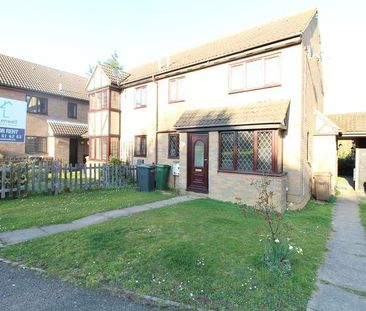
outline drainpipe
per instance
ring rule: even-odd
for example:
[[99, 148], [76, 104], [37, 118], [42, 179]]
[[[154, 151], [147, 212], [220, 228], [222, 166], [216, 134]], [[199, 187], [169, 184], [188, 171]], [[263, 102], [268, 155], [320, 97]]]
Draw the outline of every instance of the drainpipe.
[[[303, 88], [304, 86], [303, 93], [303, 111], [302, 130], [301, 135], [303, 139], [303, 137], [307, 119], [306, 114], [306, 106], [307, 102], [306, 100], [307, 80], [307, 67], [308, 55], [307, 47], [305, 47], [305, 51], [303, 59], [304, 59], [304, 75]], [[305, 165], [303, 159], [302, 160], [302, 195], [304, 198], [305, 192], [305, 183], [304, 179], [305, 173], [304, 175]], [[310, 146], [306, 146], [307, 149]], [[308, 152], [308, 150], [305, 151]]]
[[158, 105], [159, 95], [159, 88], [158, 81], [156, 81], [155, 76], [152, 76], [152, 81], [155, 83], [156, 87], [156, 105], [155, 126], [155, 164], [159, 163], [158, 162], [158, 138], [159, 122], [158, 124], [159, 118], [159, 109]]

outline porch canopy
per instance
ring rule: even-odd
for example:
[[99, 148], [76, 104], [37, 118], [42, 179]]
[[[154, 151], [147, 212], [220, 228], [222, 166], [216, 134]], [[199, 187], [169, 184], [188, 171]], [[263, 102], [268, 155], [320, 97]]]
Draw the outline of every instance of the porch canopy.
[[88, 124], [84, 123], [69, 122], [65, 121], [48, 120], [47, 123], [48, 121], [49, 128], [52, 133], [53, 136], [66, 136], [79, 137], [86, 133], [88, 130]]
[[219, 130], [223, 128], [228, 129], [287, 129], [287, 117], [290, 100], [273, 100], [241, 105], [208, 109], [200, 109], [185, 111], [176, 122], [175, 127], [178, 131], [196, 131]]

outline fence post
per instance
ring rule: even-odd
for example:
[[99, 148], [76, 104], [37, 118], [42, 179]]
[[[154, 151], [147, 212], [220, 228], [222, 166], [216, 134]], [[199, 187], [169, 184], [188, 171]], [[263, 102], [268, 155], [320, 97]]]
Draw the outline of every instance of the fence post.
[[35, 164], [36, 163], [32, 162], [32, 170], [31, 168], [32, 180], [31, 191], [34, 192], [35, 192], [35, 176], [36, 172], [35, 171]]
[[28, 193], [28, 184], [29, 174], [28, 167], [28, 163], [25, 163], [25, 182], [24, 189], [25, 193]]
[[16, 168], [17, 168], [17, 196], [19, 199], [21, 192], [21, 180], [22, 168], [20, 163], [19, 162]]
[[78, 167], [76, 163], [73, 167], [74, 173], [75, 182], [74, 187], [75, 185], [75, 190], [77, 190], [78, 179], [77, 172]]
[[45, 190], [47, 194], [49, 189], [48, 184], [48, 179], [49, 169], [48, 162], [46, 162], [45, 167], [45, 187], [46, 189]]
[[38, 190], [41, 194], [42, 190], [42, 167], [43, 165], [41, 161], [39, 162], [38, 163]]
[[13, 187], [13, 167], [14, 169], [13, 163], [11, 163], [10, 168], [10, 184], [9, 189], [10, 193], [10, 197], [13, 198], [13, 192], [14, 188]]
[[72, 191], [72, 165], [70, 164], [68, 165], [69, 177], [69, 190]]
[[1, 188], [1, 198], [5, 198], [6, 194], [5, 190], [6, 184], [5, 182], [6, 178], [7, 167], [5, 163], [3, 164], [2, 165], [2, 171]]

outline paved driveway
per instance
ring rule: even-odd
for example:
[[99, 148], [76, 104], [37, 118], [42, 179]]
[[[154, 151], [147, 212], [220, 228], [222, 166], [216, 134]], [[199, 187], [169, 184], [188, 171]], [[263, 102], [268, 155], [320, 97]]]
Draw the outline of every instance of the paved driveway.
[[31, 311], [35, 310], [39, 311], [48, 310], [68, 310], [72, 311], [77, 310], [100, 311], [105, 310], [112, 311], [117, 310], [156, 311], [160, 309], [137, 304], [128, 299], [111, 296], [107, 293], [81, 289], [58, 279], [47, 277], [36, 272], [19, 268], [15, 268], [5, 263], [0, 263], [0, 310], [4, 311], [13, 310]]

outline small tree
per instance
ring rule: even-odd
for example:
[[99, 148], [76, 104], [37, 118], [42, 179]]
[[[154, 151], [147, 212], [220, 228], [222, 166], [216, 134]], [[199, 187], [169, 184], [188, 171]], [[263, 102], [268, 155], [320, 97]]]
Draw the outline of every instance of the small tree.
[[[123, 69], [123, 67], [120, 63], [118, 58], [119, 58], [117, 51], [113, 52], [109, 58], [103, 62], [102, 63], [99, 59], [97, 62], [97, 64], [101, 64], [109, 66], [119, 71]], [[86, 72], [86, 75], [91, 76], [95, 67], [96, 66], [90, 65], [89, 66]]]
[[[267, 229], [266, 237], [263, 241], [264, 245], [264, 251], [263, 260], [270, 270], [274, 269], [286, 272], [290, 272], [291, 268], [289, 257], [293, 249], [299, 253], [303, 251], [300, 248], [289, 245], [289, 239], [283, 238], [284, 231], [289, 232], [289, 226], [284, 222], [285, 209], [281, 209], [274, 204], [273, 198], [275, 194], [270, 189], [271, 179], [267, 176], [263, 176], [262, 178], [256, 181], [252, 181], [251, 185], [255, 187], [258, 193], [258, 197], [253, 210], [255, 213], [265, 221]], [[248, 206], [240, 201], [239, 205], [246, 214]]]
[[122, 70], [123, 68], [123, 67], [119, 62], [118, 58], [119, 58], [118, 54], [115, 50], [115, 52], [111, 54], [110, 58], [109, 58], [102, 64], [112, 67], [114, 69]]
[[284, 214], [277, 210], [273, 200], [274, 193], [269, 188], [271, 181], [268, 177], [264, 176], [264, 177], [257, 181], [252, 181], [251, 185], [255, 187], [258, 193], [258, 197], [255, 206], [255, 210], [258, 215], [266, 221], [270, 235], [270, 239], [274, 242], [280, 238], [280, 229], [282, 229], [281, 225], [283, 224]]

